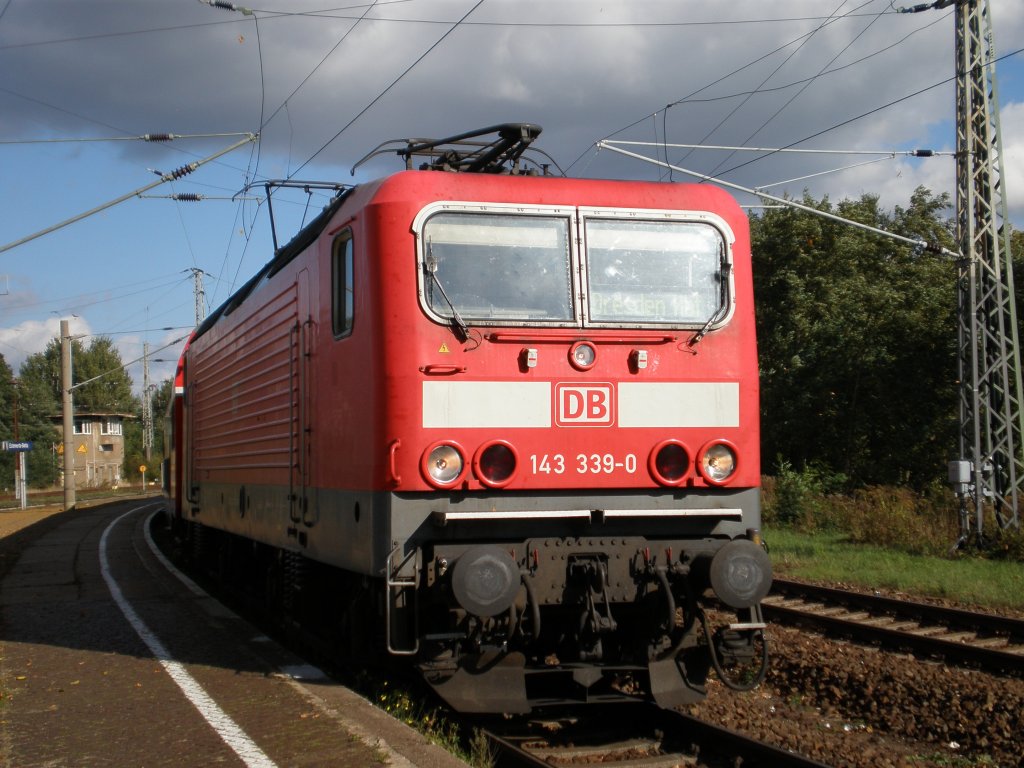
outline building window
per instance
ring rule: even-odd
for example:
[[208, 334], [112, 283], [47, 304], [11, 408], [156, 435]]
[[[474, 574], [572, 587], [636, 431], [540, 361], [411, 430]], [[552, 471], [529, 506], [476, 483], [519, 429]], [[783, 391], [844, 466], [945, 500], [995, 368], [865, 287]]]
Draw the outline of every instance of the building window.
[[86, 419], [74, 419], [73, 433], [83, 435], [92, 433], [92, 422]]
[[109, 419], [101, 421], [101, 435], [122, 435], [122, 423], [120, 420]]
[[114, 451], [114, 447], [113, 444], [106, 443], [108, 444], [100, 444], [99, 448], [101, 452], [105, 452], [110, 453]]

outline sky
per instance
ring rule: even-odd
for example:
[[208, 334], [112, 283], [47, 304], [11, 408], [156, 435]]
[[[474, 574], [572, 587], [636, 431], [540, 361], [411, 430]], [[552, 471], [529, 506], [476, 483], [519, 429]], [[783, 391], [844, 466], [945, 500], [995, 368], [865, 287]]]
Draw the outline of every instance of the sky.
[[[921, 184], [937, 194], [954, 190], [953, 8], [900, 14], [897, 0], [732, 0], [392, 0], [347, 4], [342, 0], [252, 0], [247, 13], [196, 0], [0, 0], [0, 250], [0, 345], [0, 353], [14, 370], [58, 335], [61, 318], [86, 345], [95, 334], [113, 338], [125, 362], [140, 360], [148, 343], [152, 383], [168, 378], [196, 315], [195, 274], [202, 275], [202, 312], [213, 310], [273, 256], [273, 245], [263, 183], [269, 179], [357, 184], [403, 168], [395, 156], [376, 157], [351, 174], [351, 166], [386, 139], [448, 136], [504, 122], [531, 122], [544, 127], [536, 143], [568, 176], [688, 181], [689, 177], [597, 147], [599, 140], [642, 142], [629, 150], [734, 184], [798, 198], [805, 192], [834, 201], [876, 193], [886, 209], [906, 204]], [[1020, 0], [988, 0], [994, 33], [1006, 197], [1013, 225], [1024, 228], [1024, 18]], [[328, 202], [324, 192], [282, 189], [272, 200], [281, 245]], [[756, 154], [711, 147], [815, 149], [829, 152]], [[128, 366], [138, 392], [143, 380], [141, 361]], [[193, 164], [200, 166], [168, 183], [160, 177]], [[174, 141], [145, 141], [139, 137], [173, 133]], [[914, 149], [934, 149], [934, 158], [911, 158]], [[174, 200], [171, 195], [201, 195], [200, 201]], [[744, 205], [757, 199], [737, 192]]]

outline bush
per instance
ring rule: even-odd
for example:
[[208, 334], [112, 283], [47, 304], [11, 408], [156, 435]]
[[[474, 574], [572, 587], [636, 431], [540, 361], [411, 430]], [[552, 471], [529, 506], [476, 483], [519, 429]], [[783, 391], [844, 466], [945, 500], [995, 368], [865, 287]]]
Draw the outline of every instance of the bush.
[[937, 500], [901, 487], [885, 487], [862, 488], [845, 502], [844, 527], [853, 542], [884, 546], [917, 555], [946, 555], [959, 537], [959, 528], [953, 495]]
[[813, 465], [797, 472], [787, 460], [779, 458], [777, 476], [762, 478], [762, 515], [764, 524], [778, 523], [806, 530], [833, 529], [833, 522], [830, 518], [827, 496], [836, 493], [846, 482], [845, 476], [827, 472]]
[[[847, 493], [840, 492], [847, 478], [837, 475], [830, 475], [812, 467], [799, 472], [785, 461], [780, 461], [778, 475], [762, 479], [763, 522], [765, 526], [783, 526], [802, 533], [839, 532], [845, 534], [851, 542], [877, 545], [916, 555], [948, 555], [960, 536], [958, 502], [948, 488], [938, 485], [920, 493], [904, 487], [882, 486], [863, 488]], [[1024, 559], [1024, 535], [1010, 536], [1005, 534], [1000, 537], [1000, 556]]]
[[1024, 531], [1018, 528], [999, 531], [993, 538], [985, 552], [986, 556], [993, 559], [1009, 560], [1019, 562], [1024, 562]]

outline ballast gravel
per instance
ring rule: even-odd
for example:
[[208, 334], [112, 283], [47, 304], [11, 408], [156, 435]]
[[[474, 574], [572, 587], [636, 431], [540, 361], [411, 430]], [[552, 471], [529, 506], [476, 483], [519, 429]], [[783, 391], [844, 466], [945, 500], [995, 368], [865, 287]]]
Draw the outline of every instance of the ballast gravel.
[[1014, 767], [1024, 765], [1022, 754], [1024, 711], [1024, 680], [1008, 678], [828, 638], [801, 630], [773, 625], [769, 628], [771, 667], [765, 682], [755, 691], [737, 694], [712, 678], [707, 700], [690, 708], [689, 713], [762, 739], [838, 768], [948, 768], [952, 766]]

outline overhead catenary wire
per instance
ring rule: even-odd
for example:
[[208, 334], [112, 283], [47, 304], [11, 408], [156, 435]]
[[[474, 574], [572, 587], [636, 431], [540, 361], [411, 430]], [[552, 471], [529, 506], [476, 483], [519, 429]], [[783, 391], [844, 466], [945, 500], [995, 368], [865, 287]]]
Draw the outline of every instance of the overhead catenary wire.
[[457, 29], [483, 4], [484, 0], [478, 0], [468, 11], [425, 51], [362, 109], [353, 117], [330, 139], [315, 152], [288, 177], [291, 178], [306, 166], [354, 124], [391, 90], [410, 72]]
[[[817, 29], [803, 34], [750, 61], [675, 101], [669, 103], [662, 109], [638, 119], [627, 125], [620, 128], [605, 136], [603, 140], [610, 140], [652, 117], [662, 114], [663, 130], [663, 138], [667, 140], [667, 113], [669, 109], [683, 104], [706, 103], [744, 97], [754, 93], [763, 94], [785, 90], [857, 66], [865, 61], [895, 48], [913, 36], [947, 19], [948, 14], [911, 31], [899, 40], [891, 44], [847, 64], [829, 69], [811, 77], [804, 78], [779, 86], [769, 87], [761, 87], [755, 90], [702, 98], [696, 98], [699, 94], [764, 61], [783, 50], [808, 38], [816, 33]], [[849, 13], [839, 17], [830, 17], [833, 24], [854, 16], [876, 16], [876, 13], [864, 14]], [[586, 149], [568, 166], [569, 170], [574, 166], [588, 153]], [[815, 21], [823, 17], [815, 17]], [[749, 162], [757, 162], [758, 158]]]
[[[711, 182], [721, 186], [750, 194], [810, 213], [822, 217], [908, 244], [957, 259], [961, 258], [959, 254], [940, 245], [900, 235], [846, 218], [791, 200], [779, 197], [702, 173], [673, 165], [672, 170], [699, 179], [704, 182]], [[618, 142], [604, 140], [597, 142], [598, 149], [606, 149], [619, 154], [659, 166], [666, 165], [663, 161], [645, 156], [617, 146]]]
[[7, 244], [0, 247], [0, 254], [38, 238], [89, 217], [167, 182], [175, 180], [193, 172], [203, 165], [257, 139], [256, 134], [249, 134], [246, 138], [205, 158], [190, 163], [164, 175], [158, 180], [64, 221]]
[[[777, 74], [811, 41], [813, 37], [836, 20], [839, 10], [846, 4], [846, 0], [842, 0], [839, 6], [806, 37], [771, 71], [762, 79], [753, 90], [749, 93], [710, 129], [702, 137], [701, 142], [707, 140], [741, 109]], [[688, 151], [676, 162], [681, 162], [690, 156]], [[669, 107], [666, 107], [666, 134], [664, 138], [667, 140], [667, 114]], [[671, 169], [671, 163], [666, 163], [667, 167]], [[860, 7], [872, 1], [867, 0]], [[671, 180], [671, 170], [668, 171], [670, 180]], [[752, 135], [747, 138], [748, 142]], [[807, 87], [806, 83], [803, 88]]]
[[[116, 372], [121, 371], [134, 364], [143, 361], [147, 355], [144, 355], [97, 375], [91, 378], [72, 385], [67, 389], [72, 391], [99, 379]], [[177, 345], [187, 339], [188, 334], [177, 338], [161, 347], [151, 351], [149, 354], [151, 355]]]
[[[792, 148], [799, 144], [806, 142], [842, 127], [933, 90], [955, 81], [958, 77], [955, 75], [905, 95], [899, 98], [804, 137], [787, 145], [779, 150]], [[990, 66], [1002, 60], [1024, 53], [1024, 48], [1018, 48], [991, 61]], [[764, 158], [756, 158], [723, 171], [720, 175], [726, 175]]]
[[[464, 26], [503, 28], [605, 29], [707, 27], [716, 26], [739, 26], [760, 24], [826, 21], [832, 16], [759, 17], [738, 19], [724, 19], [669, 21], [534, 21], [526, 20], [504, 21], [465, 21]], [[263, 14], [263, 18], [285, 18], [299, 16], [334, 19], [352, 20], [359, 17], [352, 15], [339, 14], [329, 10], [297, 12], [276, 11], [254, 7], [253, 13]], [[373, 21], [395, 24], [422, 24], [447, 25], [452, 23], [452, 19], [432, 19], [393, 17], [374, 17]], [[875, 17], [877, 13], [859, 13], [855, 12], [844, 14], [842, 18]], [[898, 10], [883, 11], [883, 15], [898, 15]], [[397, 4], [393, 0], [380, 5]], [[397, 0], [397, 2], [407, 2], [412, 0]], [[363, 5], [350, 6], [356, 8]], [[205, 4], [205, 0], [198, 1]]]
[[[150, 291], [177, 285], [184, 279], [180, 277], [180, 272], [158, 275], [148, 279], [105, 288], [104, 293], [111, 299], [117, 300], [125, 297], [137, 295]], [[52, 299], [19, 303], [5, 306], [7, 311], [17, 311], [39, 307], [43, 307], [59, 303], [68, 306], [83, 306], [78, 300], [88, 300], [91, 294], [87, 293], [81, 293], [68, 296], [63, 296]], [[135, 288], [138, 286], [149, 286], [121, 293], [117, 292], [125, 289]], [[111, 290], [116, 293], [110, 294]]]
[[948, 156], [954, 156], [956, 152], [925, 149], [904, 150], [882, 149], [875, 150], [863, 149], [824, 149], [759, 147], [674, 143], [616, 140], [613, 144], [620, 145], [647, 146], [660, 148], [666, 146], [672, 148], [689, 148], [707, 150], [717, 150], [735, 152], [756, 152], [854, 155], [871, 155], [894, 156], [901, 155], [917, 157]]
[[[796, 16], [763, 18], [695, 20], [662, 22], [623, 21], [619, 22], [581, 21], [551, 22], [523, 21], [465, 21], [466, 26], [505, 28], [567, 28], [571, 29], [608, 28], [658, 28], [735, 26], [818, 21], [828, 18], [823, 16]], [[130, 30], [113, 31], [44, 40], [24, 41], [0, 45], [0, 51], [54, 45], [60, 45], [111, 38], [164, 33], [247, 22], [248, 18], [240, 18]], [[298, 17], [355, 20], [358, 16], [340, 14], [333, 11], [364, 7], [366, 2], [331, 10], [297, 12], [255, 8], [251, 10], [265, 21], [281, 20]], [[451, 19], [430, 19], [391, 17], [375, 17], [372, 21], [389, 24], [446, 25], [453, 23]], [[378, 0], [377, 5], [391, 5], [412, 1], [408, 0]], [[876, 15], [852, 13], [843, 18]], [[886, 15], [896, 15], [898, 11], [885, 11]]]
[[758, 184], [755, 188], [759, 193], [763, 190], [778, 186], [788, 185], [794, 183], [836, 173], [879, 163], [897, 158], [896, 154], [877, 158], [832, 169], [821, 171], [787, 179], [768, 183]]
[[618, 146], [638, 146], [649, 147], [659, 150], [670, 148], [688, 148], [692, 150], [727, 151], [734, 153], [746, 152], [808, 154], [869, 156], [878, 156], [871, 160], [834, 168], [780, 181], [757, 185], [754, 189], [759, 191], [773, 187], [853, 169], [901, 157], [930, 158], [944, 156], [950, 157], [955, 156], [956, 152], [927, 149], [901, 150], [827, 149], [747, 147], [735, 146], [650, 142], [618, 140], [612, 142]]
[[121, 331], [107, 331], [88, 334], [82, 334], [79, 338], [102, 337], [117, 335], [152, 333], [163, 331], [190, 330], [194, 329], [194, 325], [188, 325], [186, 326], [169, 326], [145, 329], [141, 329]]
[[0, 140], [0, 145], [19, 145], [57, 143], [79, 143], [102, 142], [137, 141], [156, 143], [170, 142], [179, 139], [218, 138], [229, 138], [241, 136], [248, 136], [249, 132], [231, 132], [225, 133], [178, 134], [170, 133], [149, 133], [132, 136], [104, 137], [67, 137], [36, 139], [6, 139]]
[[[819, 68], [817, 73], [805, 83], [782, 105], [775, 110], [768, 118], [764, 120], [758, 128], [749, 133], [743, 143], [749, 142], [773, 121], [810, 87], [816, 83], [818, 77], [824, 74], [832, 64], [836, 61], [877, 22], [884, 12], [880, 12], [837, 53], [825, 64]], [[711, 171], [712, 175], [729, 160], [728, 156], [720, 161]], [[872, 1], [867, 0], [857, 9], [862, 8]], [[844, 5], [846, 0], [842, 0]]]
[[[232, 230], [232, 236], [237, 238], [240, 231], [240, 229], [238, 226]], [[296, 154], [297, 160], [301, 160], [302, 156], [297, 153]], [[470, 25], [474, 24], [470, 18], [467, 23], [465, 24]], [[386, 19], [382, 19], [374, 18], [375, 22], [381, 22], [381, 20], [385, 20]], [[250, 32], [251, 28], [248, 30], [246, 30], [246, 34], [248, 37], [251, 33]], [[255, 78], [255, 74], [251, 72], [251, 76], [254, 80]], [[269, 105], [271, 109], [273, 105], [272, 101]], [[246, 215], [247, 215], [252, 212], [250, 211], [246, 211]], [[190, 201], [186, 200], [182, 200], [182, 202], [192, 202]], [[311, 151], [311, 148], [315, 148], [315, 143], [310, 149]], [[228, 270], [226, 273], [228, 276], [230, 273]], [[270, 13], [273, 11], [266, 11], [266, 13]], [[254, 109], [255, 104], [250, 104], [252, 105]], [[224, 221], [225, 225], [227, 224], [226, 220], [225, 222]], [[238, 244], [236, 240], [236, 242], [236, 247]], [[536, 26], [534, 25], [528, 25], [529, 26]], [[313, 61], [310, 61], [310, 66], [312, 62]], [[293, 106], [293, 112], [294, 110], [294, 104]], [[512, 25], [506, 25], [509, 26], [514, 26]], [[248, 205], [246, 208], [249, 209]], [[263, 122], [261, 118], [261, 123]], [[622, 25], [625, 26], [629, 26], [627, 25]], [[149, 196], [144, 196], [147, 197], [151, 197]], [[300, 14], [296, 14], [294, 15], [298, 15]], [[523, 25], [523, 26], [527, 26], [527, 25]], [[566, 25], [564, 26], [568, 26], [570, 25]], [[240, 30], [243, 28], [239, 28]], [[341, 32], [339, 29], [339, 33]], [[301, 72], [300, 75], [298, 76], [301, 76]], [[281, 15], [284, 16], [284, 14]], [[255, 112], [255, 110], [252, 111]], [[287, 93], [287, 88], [286, 91]]]
[[199, 193], [175, 193], [167, 195], [151, 195], [141, 194], [136, 196], [142, 199], [165, 199], [180, 202], [226, 201], [234, 202], [239, 200], [250, 201], [260, 201], [264, 198], [257, 196], [230, 195], [220, 196], [206, 195]]

